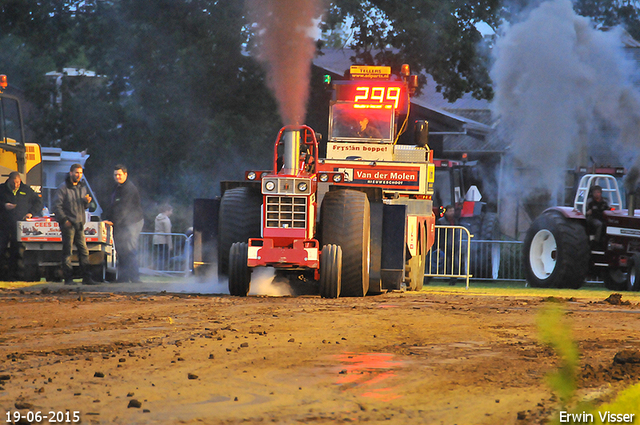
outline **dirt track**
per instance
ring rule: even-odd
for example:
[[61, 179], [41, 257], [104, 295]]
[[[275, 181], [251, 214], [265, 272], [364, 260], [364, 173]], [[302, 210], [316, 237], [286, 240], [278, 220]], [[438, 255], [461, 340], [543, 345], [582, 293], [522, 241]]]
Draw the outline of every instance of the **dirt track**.
[[[556, 355], [537, 341], [535, 320], [537, 311], [550, 300], [537, 295], [500, 297], [443, 292], [395, 293], [361, 299], [324, 300], [316, 296], [239, 298], [211, 295], [113, 293], [107, 285], [80, 293], [58, 284], [0, 292], [0, 421], [21, 407], [23, 412], [78, 411], [84, 424], [350, 423], [357, 422], [412, 424], [516, 424], [540, 423], [558, 407], [543, 378], [556, 364]], [[564, 300], [582, 354], [581, 395], [607, 397], [640, 377], [639, 366], [614, 366], [611, 359], [622, 350], [640, 350], [640, 307], [636, 301], [624, 306], [601, 302], [607, 294], [601, 298]]]

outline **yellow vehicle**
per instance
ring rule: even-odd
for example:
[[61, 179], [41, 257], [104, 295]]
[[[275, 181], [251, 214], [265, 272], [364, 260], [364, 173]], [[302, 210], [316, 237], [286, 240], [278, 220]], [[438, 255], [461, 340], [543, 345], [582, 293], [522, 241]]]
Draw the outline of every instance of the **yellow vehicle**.
[[21, 174], [22, 180], [33, 188], [36, 192], [40, 193], [42, 177], [40, 145], [33, 143], [26, 143], [21, 106], [18, 98], [5, 92], [8, 86], [8, 81], [6, 75], [0, 75], [0, 183], [4, 182], [11, 172], [17, 171]]

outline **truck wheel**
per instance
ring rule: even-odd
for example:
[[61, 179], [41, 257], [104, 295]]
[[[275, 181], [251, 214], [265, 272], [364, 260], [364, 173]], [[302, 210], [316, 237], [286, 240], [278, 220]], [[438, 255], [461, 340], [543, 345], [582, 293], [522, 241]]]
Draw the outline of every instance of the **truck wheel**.
[[583, 283], [588, 272], [589, 254], [588, 238], [584, 228], [578, 221], [568, 219], [556, 212], [547, 212], [536, 218], [528, 230], [525, 238], [523, 251], [525, 266], [526, 281], [533, 287], [579, 288]]
[[45, 277], [46, 281], [51, 282], [58, 282], [62, 281], [62, 271], [59, 267], [51, 266], [47, 266], [45, 269]]
[[631, 258], [629, 261], [627, 277], [626, 282], [626, 289], [629, 291], [640, 291], [640, 281], [637, 280], [640, 279], [640, 254], [636, 253]]
[[337, 190], [326, 193], [322, 205], [322, 244], [327, 245], [334, 244], [340, 246], [342, 251], [341, 295], [346, 296], [361, 297], [366, 295], [369, 287], [370, 237], [370, 205], [366, 194], [352, 190]]
[[261, 233], [261, 211], [262, 197], [260, 193], [254, 191], [247, 187], [239, 187], [225, 191], [220, 203], [219, 218], [218, 241], [218, 275], [226, 275], [229, 271], [229, 255], [232, 244], [239, 242], [247, 242], [249, 238], [260, 237]]
[[246, 297], [250, 288], [251, 274], [252, 270], [247, 266], [248, 258], [248, 243], [244, 242], [236, 242], [231, 246], [229, 254], [229, 291], [231, 295]]
[[322, 298], [337, 298], [340, 296], [341, 284], [342, 262], [342, 251], [340, 246], [334, 245], [332, 244], [323, 246], [320, 259], [320, 275], [319, 284], [320, 294]]
[[107, 271], [105, 276], [106, 282], [113, 283], [117, 282], [118, 280], [118, 275], [117, 270], [112, 272]]
[[22, 276], [21, 280], [28, 282], [39, 282], [41, 279], [39, 267], [36, 265], [31, 264], [26, 266], [24, 270], [22, 272]]
[[18, 256], [16, 262], [16, 267], [17, 279], [28, 282], [37, 282], [41, 280], [40, 271], [37, 258], [33, 255], [33, 251], [27, 251], [23, 245], [18, 246]]
[[97, 282], [103, 282], [105, 281], [106, 273], [106, 265], [103, 261], [103, 263], [99, 265], [92, 265], [90, 266], [91, 274], [92, 278]]

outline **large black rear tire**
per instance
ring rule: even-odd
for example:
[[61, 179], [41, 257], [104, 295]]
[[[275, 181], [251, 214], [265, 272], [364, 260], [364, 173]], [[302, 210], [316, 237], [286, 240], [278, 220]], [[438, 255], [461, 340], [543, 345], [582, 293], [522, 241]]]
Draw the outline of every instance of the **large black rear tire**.
[[225, 191], [220, 203], [219, 218], [218, 241], [218, 275], [226, 275], [229, 271], [229, 254], [232, 244], [239, 242], [247, 242], [249, 238], [259, 238], [261, 234], [261, 211], [262, 197], [260, 193], [247, 187], [239, 187]]
[[229, 291], [231, 295], [245, 297], [249, 293], [252, 269], [247, 266], [248, 256], [248, 244], [245, 242], [238, 242], [231, 245], [229, 256]]
[[370, 205], [366, 194], [352, 190], [338, 190], [327, 192], [322, 203], [322, 245], [336, 244], [342, 248], [342, 257], [341, 296], [361, 297], [367, 294], [369, 286], [370, 238]]
[[580, 288], [584, 282], [587, 275], [590, 253], [587, 234], [583, 225], [576, 220], [568, 219], [557, 212], [552, 211], [544, 213], [535, 219], [526, 234], [523, 251], [526, 277], [528, 283], [533, 287]]
[[334, 245], [332, 244], [323, 246], [320, 259], [320, 271], [319, 288], [321, 297], [326, 298], [336, 298], [340, 296], [341, 288], [342, 258], [342, 251], [340, 246]]

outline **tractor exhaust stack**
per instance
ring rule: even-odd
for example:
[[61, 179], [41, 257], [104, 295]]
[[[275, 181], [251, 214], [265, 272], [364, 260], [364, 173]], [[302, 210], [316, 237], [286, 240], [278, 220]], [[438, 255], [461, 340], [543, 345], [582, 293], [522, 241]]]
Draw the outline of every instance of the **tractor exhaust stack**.
[[285, 174], [296, 175], [298, 171], [300, 156], [300, 146], [301, 140], [300, 131], [287, 129], [285, 132], [284, 137], [285, 142], [284, 144], [283, 171]]

